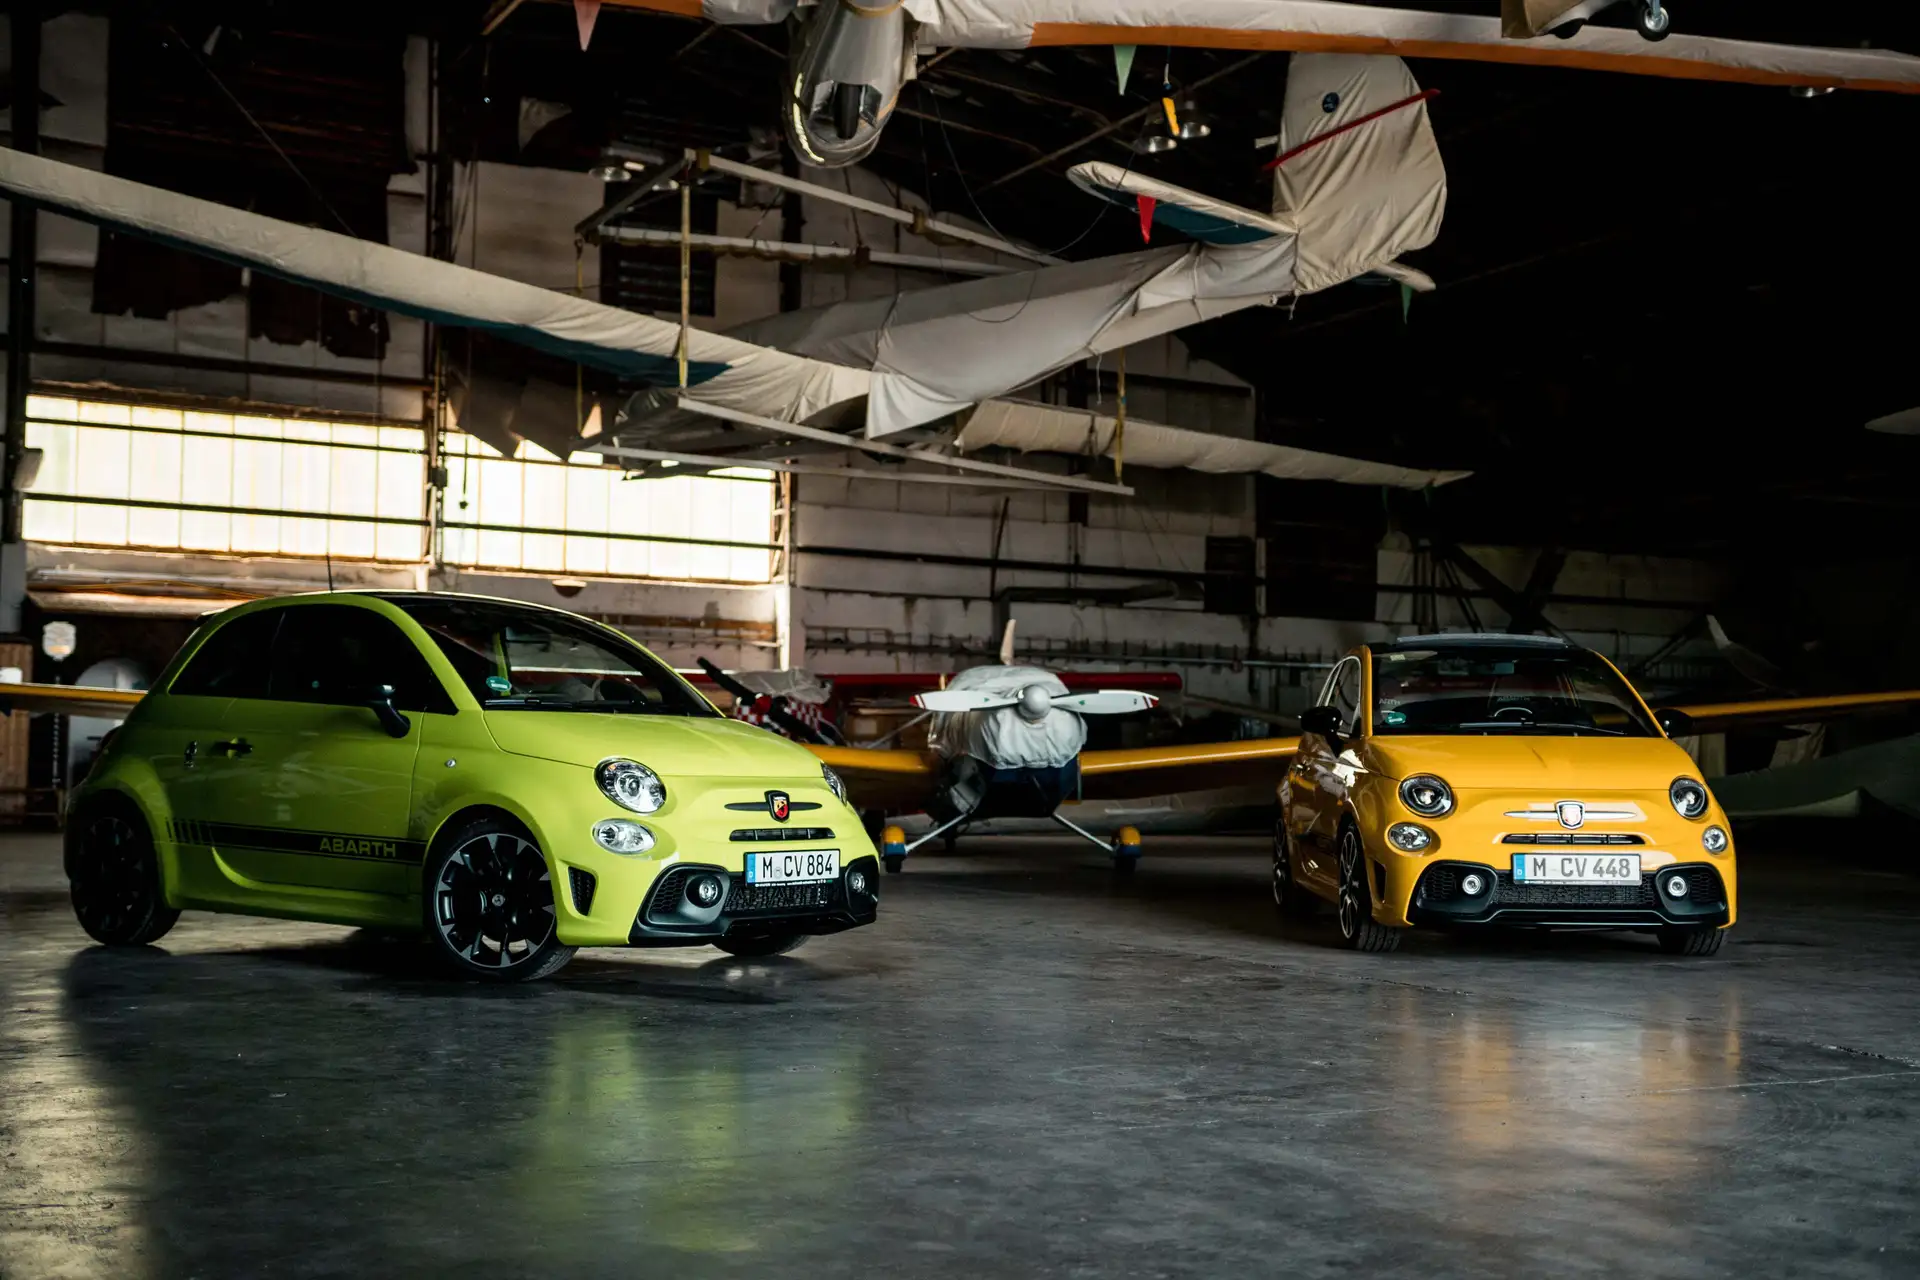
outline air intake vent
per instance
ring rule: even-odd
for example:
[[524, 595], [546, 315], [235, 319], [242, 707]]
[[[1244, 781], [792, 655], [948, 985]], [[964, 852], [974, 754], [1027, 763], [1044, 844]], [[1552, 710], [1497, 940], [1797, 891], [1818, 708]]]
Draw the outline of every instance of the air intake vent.
[[813, 827], [769, 827], [736, 829], [731, 832], [730, 838], [732, 842], [766, 843], [779, 842], [817, 842], [832, 840], [834, 835], [832, 829]]
[[1502, 839], [1504, 844], [1513, 845], [1544, 846], [1576, 845], [1581, 846], [1638, 846], [1646, 843], [1641, 835], [1626, 833], [1583, 833], [1544, 832], [1507, 834]]
[[569, 884], [574, 906], [577, 913], [584, 915], [589, 915], [596, 887], [596, 879], [593, 874], [577, 867], [568, 867]]

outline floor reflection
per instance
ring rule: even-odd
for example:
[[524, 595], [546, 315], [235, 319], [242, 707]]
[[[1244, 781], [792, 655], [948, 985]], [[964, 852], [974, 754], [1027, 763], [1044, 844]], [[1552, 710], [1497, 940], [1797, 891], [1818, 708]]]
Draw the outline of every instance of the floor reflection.
[[[626, 965], [584, 970], [579, 989], [556, 984], [512, 991], [435, 983], [370, 994], [330, 969], [267, 1000], [226, 956], [86, 952], [68, 966], [60, 1008], [44, 1031], [68, 1043], [34, 1051], [42, 1077], [9, 1089], [8, 1120], [33, 1183], [16, 1188], [18, 1199], [54, 1204], [101, 1239], [96, 1274], [135, 1276], [213, 1265], [220, 1270], [271, 1268], [295, 1223], [302, 1269], [328, 1271], [331, 1259], [388, 1257], [397, 1273], [440, 1273], [456, 1262], [525, 1257], [534, 1239], [553, 1275], [603, 1270], [609, 1258], [673, 1259], [770, 1251], [836, 1212], [847, 1151], [860, 1141], [866, 1040], [834, 1018], [793, 1018], [726, 997], [747, 994], [781, 1002], [814, 980], [805, 962]], [[647, 999], [649, 986], [663, 984], [716, 1000]], [[232, 1237], [233, 1209], [261, 1227], [257, 1239]], [[71, 1078], [47, 1082], [47, 1061], [60, 1061]], [[146, 1257], [145, 1237], [166, 1241], [163, 1258]]]

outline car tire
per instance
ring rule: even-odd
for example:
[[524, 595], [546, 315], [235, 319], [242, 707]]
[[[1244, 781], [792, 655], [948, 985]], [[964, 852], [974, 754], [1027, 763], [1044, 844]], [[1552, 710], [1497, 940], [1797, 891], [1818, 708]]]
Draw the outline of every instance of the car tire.
[[798, 934], [753, 935], [737, 937], [724, 937], [715, 941], [713, 945], [733, 956], [744, 958], [761, 958], [790, 953], [806, 942], [811, 935]]
[[1295, 875], [1283, 813], [1276, 816], [1273, 837], [1273, 865], [1271, 881], [1271, 891], [1276, 910], [1283, 918], [1301, 920], [1311, 918], [1315, 913], [1316, 901], [1299, 883]]
[[1724, 930], [1717, 927], [1666, 927], [1657, 931], [1657, 940], [1662, 952], [1669, 955], [1692, 957], [1705, 957], [1717, 954], [1722, 945]]
[[1383, 926], [1373, 919], [1371, 891], [1366, 881], [1366, 860], [1358, 832], [1351, 824], [1342, 827], [1339, 840], [1340, 895], [1337, 914], [1342, 942], [1351, 950], [1375, 953], [1390, 952], [1398, 948], [1404, 930]]
[[138, 946], [150, 944], [165, 935], [179, 919], [179, 910], [166, 906], [156, 849], [145, 819], [130, 801], [104, 797], [81, 810], [68, 825], [65, 841], [65, 868], [70, 882], [70, 899], [80, 927], [94, 940], [108, 946]]
[[543, 853], [524, 829], [504, 818], [480, 817], [460, 823], [435, 841], [423, 871], [423, 926], [444, 964], [461, 976], [482, 981], [507, 983], [540, 980], [560, 970], [571, 958], [575, 950], [558, 942], [551, 871]]

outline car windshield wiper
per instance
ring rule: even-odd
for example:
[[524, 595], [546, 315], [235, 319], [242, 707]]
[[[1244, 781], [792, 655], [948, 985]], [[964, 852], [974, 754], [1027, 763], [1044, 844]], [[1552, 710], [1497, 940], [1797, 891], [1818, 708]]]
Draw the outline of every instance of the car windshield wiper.
[[1467, 730], [1550, 730], [1584, 732], [1614, 736], [1626, 736], [1625, 731], [1605, 728], [1596, 725], [1530, 721], [1489, 721], [1460, 723], [1457, 728]]

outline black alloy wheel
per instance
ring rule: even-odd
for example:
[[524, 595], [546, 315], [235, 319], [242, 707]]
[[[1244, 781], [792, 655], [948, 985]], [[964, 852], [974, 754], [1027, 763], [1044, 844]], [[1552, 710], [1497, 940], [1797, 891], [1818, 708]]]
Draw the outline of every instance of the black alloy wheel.
[[166, 934], [178, 919], [180, 912], [165, 905], [156, 850], [143, 818], [130, 804], [109, 802], [83, 811], [68, 831], [66, 860], [72, 906], [83, 930], [96, 941], [111, 946], [134, 946], [150, 944]]
[[1338, 920], [1342, 940], [1349, 949], [1368, 952], [1389, 952], [1398, 947], [1402, 930], [1384, 927], [1373, 919], [1371, 892], [1366, 880], [1366, 863], [1358, 831], [1350, 824], [1343, 827], [1339, 839], [1339, 877]]
[[1275, 908], [1283, 917], [1291, 919], [1307, 919], [1314, 914], [1316, 904], [1311, 896], [1299, 884], [1295, 875], [1286, 828], [1284, 812], [1276, 815], [1273, 838], [1273, 861], [1271, 887]]
[[463, 975], [488, 981], [517, 982], [547, 977], [566, 964], [574, 950], [558, 943], [551, 873], [542, 851], [522, 832], [497, 820], [483, 819], [466, 825], [439, 843], [426, 868], [425, 923], [443, 958]]

